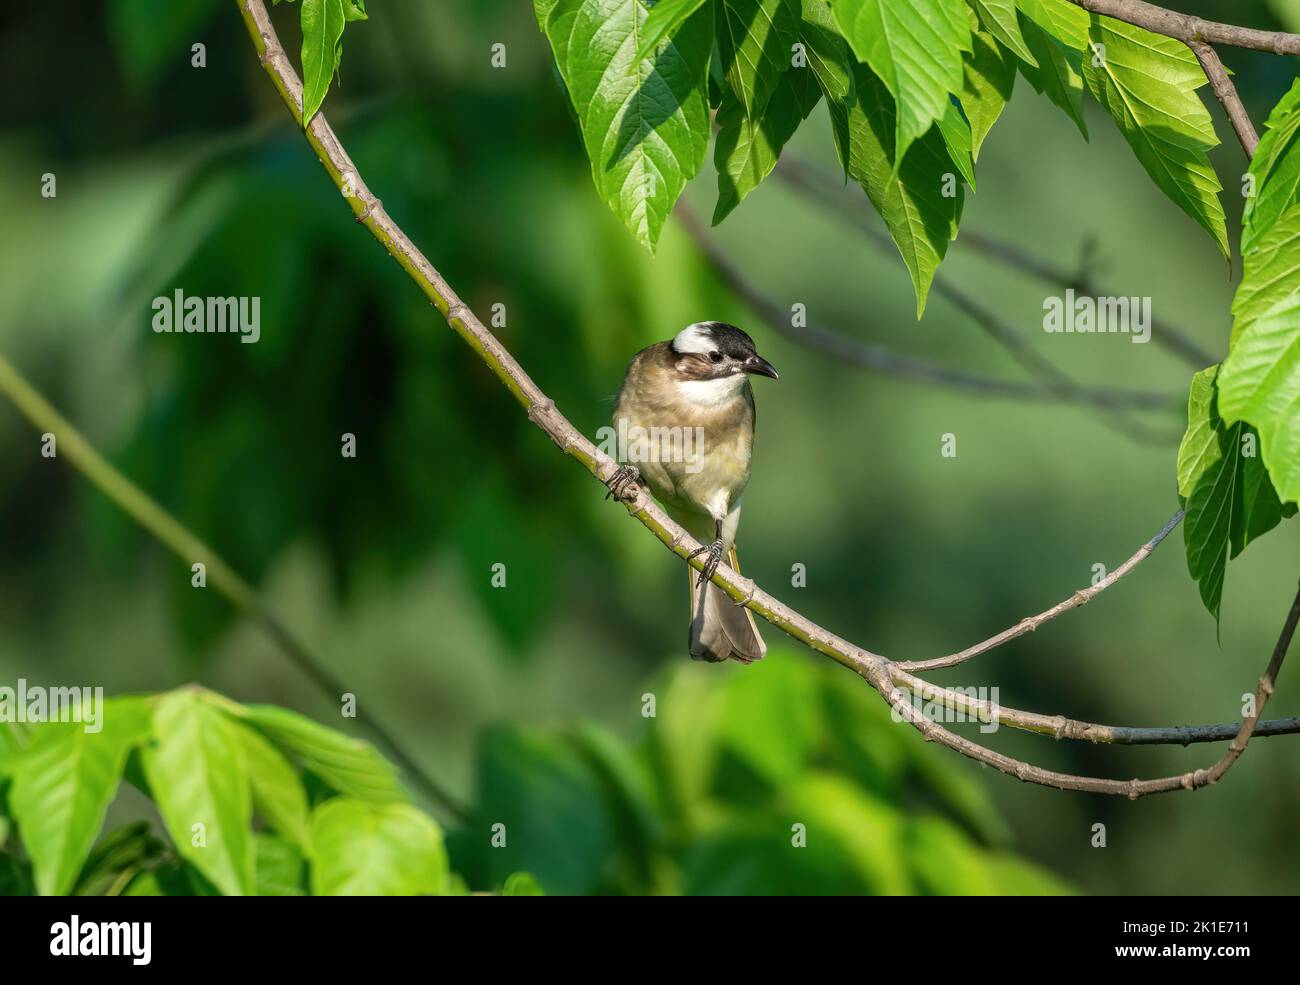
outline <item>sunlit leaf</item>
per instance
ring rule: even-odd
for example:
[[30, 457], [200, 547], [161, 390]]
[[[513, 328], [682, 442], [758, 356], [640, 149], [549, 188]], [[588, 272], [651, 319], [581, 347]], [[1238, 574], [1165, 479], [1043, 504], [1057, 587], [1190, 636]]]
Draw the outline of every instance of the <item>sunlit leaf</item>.
[[410, 804], [373, 804], [342, 796], [324, 802], [313, 811], [311, 826], [311, 882], [314, 895], [441, 895], [447, 886], [448, 866], [441, 830], [433, 820]]

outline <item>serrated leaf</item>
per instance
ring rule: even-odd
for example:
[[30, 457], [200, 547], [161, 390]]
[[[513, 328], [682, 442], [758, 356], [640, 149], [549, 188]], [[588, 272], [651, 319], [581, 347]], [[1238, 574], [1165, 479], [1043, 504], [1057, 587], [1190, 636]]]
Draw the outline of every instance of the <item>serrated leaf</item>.
[[235, 721], [233, 726], [244, 753], [255, 811], [270, 827], [284, 837], [300, 846], [306, 846], [308, 834], [308, 807], [305, 789], [297, 772], [283, 755], [259, 732]]
[[1235, 339], [1219, 376], [1219, 410], [1226, 422], [1246, 421], [1258, 430], [1263, 461], [1280, 498], [1285, 501], [1300, 501], [1300, 294], [1292, 293], [1262, 315], [1248, 323]]
[[948, 152], [950, 158], [968, 185], [974, 190], [976, 186], [973, 165], [972, 131], [969, 123], [956, 103], [950, 102], [948, 108], [938, 122], [937, 126]]
[[[911, 146], [896, 174], [892, 165], [895, 128], [893, 101], [882, 82], [865, 66], [854, 66], [854, 89], [851, 101], [832, 103], [831, 114], [850, 177], [861, 184], [886, 225], [908, 269], [917, 297], [917, 313], [920, 318], [934, 273], [956, 231], [964, 199], [964, 188], [955, 179], [955, 172], [942, 137], [935, 128]], [[951, 198], [943, 193], [951, 189]]]
[[1084, 81], [1082, 73], [1082, 53], [1064, 45], [1033, 21], [1022, 16], [1020, 22], [1025, 41], [1037, 61], [1036, 67], [1023, 62], [1018, 65], [1021, 73], [1035, 90], [1066, 112], [1087, 140], [1088, 134], [1082, 108]]
[[804, 44], [809, 65], [820, 87], [829, 101], [847, 99], [852, 90], [852, 58], [847, 43], [839, 33], [829, 0], [803, 0], [800, 27], [800, 40]]
[[1090, 20], [1090, 14], [1078, 6], [1065, 0], [1015, 0], [1019, 10], [1044, 31], [1067, 47], [1082, 53], [1088, 49]]
[[1283, 213], [1255, 242], [1250, 252], [1243, 254], [1243, 277], [1235, 293], [1232, 305], [1233, 325], [1230, 340], [1230, 351], [1236, 344], [1245, 327], [1300, 289], [1300, 207], [1292, 207]]
[[836, 22], [859, 60], [868, 65], [895, 101], [895, 130], [890, 151], [896, 152], [899, 167], [912, 143], [922, 137], [946, 111], [949, 95], [959, 93], [963, 85], [962, 52], [971, 50], [970, 28], [966, 6], [960, 0], [835, 0], [833, 6]]
[[109, 806], [117, 790], [128, 751], [146, 738], [149, 726], [149, 710], [144, 698], [123, 698], [106, 700], [101, 708], [102, 731], [86, 732], [86, 722], [46, 722], [32, 729], [28, 745], [13, 763], [9, 805], [34, 869], [35, 888], [42, 895], [65, 895], [70, 891], [94, 843]]
[[982, 144], [1012, 95], [1016, 72], [1016, 63], [992, 35], [976, 29], [972, 34], [972, 51], [964, 57], [964, 83], [959, 99], [971, 132], [971, 158], [977, 160]]
[[1187, 429], [1179, 448], [1177, 466], [1179, 493], [1185, 500], [1184, 538], [1188, 567], [1208, 611], [1219, 621], [1226, 564], [1251, 542], [1273, 528], [1286, 513], [1259, 465], [1258, 452], [1252, 459], [1245, 450], [1254, 446], [1255, 436], [1244, 423], [1228, 421], [1221, 413], [1223, 371], [1216, 365], [1194, 375], [1189, 395]]
[[313, 811], [311, 830], [312, 888], [314, 895], [440, 895], [446, 890], [448, 878], [448, 863], [441, 830], [433, 820], [409, 804], [375, 804], [343, 797], [325, 801]]
[[718, 130], [715, 146], [715, 164], [718, 172], [719, 192], [713, 219], [715, 226], [769, 175], [776, 164], [783, 147], [820, 98], [820, 91], [810, 68], [793, 69], [783, 77], [758, 118], [748, 118], [736, 98], [728, 92], [716, 116]]
[[786, 72], [791, 68], [792, 48], [798, 36], [800, 13], [798, 0], [716, 0], [716, 35], [722, 73], [747, 118], [757, 119]]
[[[702, 6], [710, 0], [660, 0], [650, 10], [639, 33], [637, 57], [642, 60], [649, 58], [662, 41], [671, 35]], [[545, 18], [542, 11], [549, 16], [549, 8], [554, 6], [559, 0], [535, 0], [539, 18], [545, 32]]]
[[369, 743], [330, 729], [292, 711], [269, 705], [244, 705], [248, 721], [279, 746], [297, 757], [304, 767], [319, 777], [334, 790], [353, 798], [374, 803], [406, 801], [407, 797], [399, 784], [395, 768]]
[[303, 37], [301, 53], [303, 77], [303, 103], [302, 124], [305, 128], [321, 105], [338, 66], [338, 54], [346, 19], [343, 0], [302, 0], [300, 23]]
[[710, 10], [702, 8], [685, 21], [649, 57], [639, 58], [636, 53], [647, 15], [645, 0], [558, 0], [547, 15], [545, 29], [580, 125], [598, 193], [638, 240], [653, 253], [664, 223], [686, 183], [702, 166], [710, 133], [706, 80], [713, 30]]
[[971, 0], [972, 6], [985, 30], [1001, 44], [1031, 66], [1037, 67], [1038, 63], [1025, 41], [1020, 25], [1015, 0]]
[[1093, 15], [1090, 31], [1092, 44], [1104, 46], [1085, 59], [1084, 74], [1091, 93], [1112, 116], [1136, 156], [1158, 187], [1178, 206], [1209, 232], [1226, 258], [1229, 254], [1225, 218], [1218, 194], [1221, 187], [1207, 154], [1218, 142], [1211, 119], [1195, 90], [1207, 81], [1195, 57], [1184, 43], [1121, 22]]
[[225, 895], [251, 895], [255, 889], [251, 797], [243, 750], [233, 724], [218, 707], [193, 690], [182, 690], [163, 695], [153, 713], [155, 743], [145, 749], [142, 759], [149, 785], [177, 852]]
[[1300, 131], [1300, 78], [1271, 110], [1248, 170], [1254, 181], [1254, 193], [1246, 198], [1242, 220], [1241, 250], [1243, 254], [1251, 252], [1280, 216], [1297, 201], [1297, 194], [1300, 190], [1300, 143], [1295, 139]]

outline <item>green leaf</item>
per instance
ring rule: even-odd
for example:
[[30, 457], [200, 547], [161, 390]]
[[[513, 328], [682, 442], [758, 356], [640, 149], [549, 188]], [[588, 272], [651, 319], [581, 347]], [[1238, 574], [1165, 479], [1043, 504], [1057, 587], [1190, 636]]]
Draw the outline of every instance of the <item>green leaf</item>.
[[1219, 405], [1223, 398], [1218, 385], [1225, 372], [1216, 365], [1194, 375], [1189, 396], [1187, 429], [1178, 451], [1177, 472], [1180, 496], [1185, 498], [1184, 538], [1189, 572], [1197, 583], [1206, 609], [1219, 621], [1226, 562], [1240, 553], [1248, 544], [1274, 527], [1285, 513], [1259, 463], [1257, 450], [1253, 459], [1244, 452], [1253, 447], [1257, 437], [1241, 422], [1234, 423], [1221, 416]]
[[960, 107], [955, 103], [951, 102], [937, 125], [951, 159], [968, 185], [974, 190], [976, 186], [973, 164], [972, 130]]
[[350, 797], [373, 803], [384, 803], [408, 800], [398, 781], [396, 769], [366, 741], [350, 737], [288, 710], [268, 705], [249, 705], [244, 708], [248, 721], [278, 745], [298, 757], [304, 767], [321, 778], [333, 789]]
[[972, 52], [964, 57], [964, 83], [959, 99], [971, 132], [971, 158], [977, 160], [982, 143], [1001, 114], [1012, 93], [1016, 74], [1016, 62], [990, 34], [977, 30], [972, 33]]
[[653, 253], [664, 223], [686, 183], [699, 170], [705, 158], [710, 131], [706, 83], [713, 28], [710, 10], [701, 9], [679, 26], [669, 42], [662, 44], [651, 57], [639, 58], [636, 54], [647, 13], [644, 0], [558, 0], [547, 15], [545, 31], [577, 116], [599, 194], [640, 243]]
[[808, 62], [821, 89], [832, 102], [849, 98], [853, 88], [852, 75], [853, 60], [847, 44], [839, 32], [828, 0], [803, 0], [800, 28], [800, 40], [804, 44]]
[[1281, 500], [1294, 502], [1300, 499], [1300, 294], [1292, 293], [1264, 314], [1247, 324], [1234, 341], [1219, 377], [1219, 409], [1225, 422], [1246, 421], [1258, 429], [1263, 461]]
[[235, 721], [235, 733], [243, 749], [255, 811], [274, 830], [299, 846], [306, 846], [308, 834], [308, 806], [305, 790], [297, 772], [281, 753], [259, 732]]
[[315, 895], [440, 895], [446, 890], [448, 879], [448, 863], [441, 830], [433, 820], [409, 804], [373, 804], [342, 796], [324, 802], [313, 811], [311, 827], [312, 890]]
[[524, 872], [519, 872], [511, 875], [507, 878], [501, 891], [501, 896], [544, 896], [545, 892], [537, 878], [530, 873]]
[[255, 836], [256, 856], [255, 877], [257, 896], [305, 896], [304, 885], [305, 858], [299, 845], [273, 835], [260, 833]]
[[1209, 114], [1195, 90], [1207, 80], [1196, 59], [1184, 43], [1112, 19], [1093, 16], [1090, 34], [1093, 44], [1105, 46], [1087, 57], [1083, 71], [1091, 93], [1109, 112], [1151, 178], [1171, 200], [1209, 232], [1226, 258], [1229, 254], [1225, 218], [1218, 194], [1221, 187], [1207, 154], [1218, 143]]
[[106, 700], [101, 708], [102, 731], [89, 733], [82, 722], [44, 723], [32, 729], [29, 744], [14, 764], [9, 804], [34, 869], [36, 889], [41, 895], [65, 895], [72, 888], [100, 829], [108, 807], [115, 795], [129, 749], [144, 740], [149, 728], [148, 706], [143, 698], [122, 698]]
[[963, 85], [962, 52], [971, 50], [970, 27], [966, 8], [961, 0], [836, 0], [833, 6], [837, 23], [859, 60], [867, 64], [894, 98], [896, 108], [891, 153], [896, 152], [899, 168], [912, 143], [923, 136], [945, 112], [949, 95], [960, 92]]
[[1015, 0], [1019, 9], [1042, 30], [1065, 46], [1081, 53], [1087, 51], [1089, 44], [1090, 15], [1080, 7], [1065, 0]]
[[[663, 40], [671, 35], [709, 0], [660, 0], [650, 10], [640, 30], [636, 55], [639, 60], [647, 60]], [[549, 15], [549, 8], [554, 6], [559, 0], [535, 0], [539, 18], [545, 32], [545, 15]]]
[[1232, 302], [1233, 327], [1230, 338], [1230, 352], [1247, 326], [1291, 296], [1300, 288], [1300, 205], [1287, 210], [1257, 238], [1251, 250], [1243, 254], [1243, 275]]
[[820, 99], [820, 90], [809, 68], [795, 68], [783, 77], [758, 118], [747, 117], [735, 97], [727, 92], [716, 116], [718, 131], [715, 146], [715, 162], [718, 172], [719, 192], [713, 220], [715, 226], [771, 173], [785, 144]]
[[345, 20], [350, 21], [367, 20], [368, 16], [365, 6], [365, 0], [343, 0]]
[[800, 13], [798, 0], [717, 0], [716, 8], [717, 17], [716, 32], [721, 68], [732, 93], [738, 100], [746, 117], [752, 120], [759, 116], [791, 64], [793, 45], [798, 36]]
[[1035, 90], [1066, 112], [1087, 140], [1088, 132], [1083, 115], [1082, 103], [1084, 83], [1081, 52], [1063, 45], [1035, 22], [1023, 17], [1020, 22], [1025, 41], [1037, 60], [1036, 66], [1021, 62], [1018, 66], [1022, 74]]
[[955, 179], [955, 171], [942, 137], [935, 128], [912, 145], [896, 173], [893, 166], [894, 111], [892, 99], [885, 87], [865, 66], [854, 66], [854, 92], [850, 101], [831, 104], [831, 115], [849, 176], [860, 183], [884, 220], [910, 274], [917, 297], [917, 313], [920, 318], [934, 273], [957, 229], [964, 198], [964, 188]]
[[127, 885], [138, 873], [160, 861], [168, 847], [151, 833], [149, 821], [140, 821], [118, 829], [103, 837], [88, 856], [72, 892], [78, 896], [93, 896], [116, 895], [124, 891]]
[[1015, 0], [971, 0], [972, 6], [985, 30], [1002, 45], [1031, 66], [1037, 67], [1038, 63], [1025, 41], [1021, 29]]
[[1290, 89], [1274, 107], [1268, 118], [1248, 171], [1254, 181], [1254, 193], [1246, 198], [1242, 220], [1241, 252], [1245, 254], [1251, 252], [1280, 216], [1296, 202], [1300, 184], [1300, 146], [1295, 139], [1300, 131], [1300, 79], [1296, 79]]
[[251, 895], [255, 888], [251, 798], [243, 748], [233, 725], [223, 711], [196, 691], [187, 689], [163, 695], [154, 712], [155, 743], [144, 750], [143, 763], [148, 781], [167, 829], [179, 854], [225, 895]]
[[318, 110], [325, 96], [339, 64], [341, 40], [346, 20], [344, 0], [302, 0], [301, 12], [303, 89], [302, 126], [306, 126]]

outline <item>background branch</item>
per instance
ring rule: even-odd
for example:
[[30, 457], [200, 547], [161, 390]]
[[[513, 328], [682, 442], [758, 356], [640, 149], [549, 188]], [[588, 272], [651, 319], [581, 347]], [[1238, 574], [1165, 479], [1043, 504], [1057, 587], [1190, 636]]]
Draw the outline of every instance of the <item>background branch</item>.
[[[848, 193], [842, 180], [788, 152], [783, 154], [775, 170], [776, 175], [790, 187], [805, 195], [828, 212], [869, 238], [882, 250], [893, 251], [892, 242], [864, 216], [847, 206], [859, 204], [856, 196]], [[989, 258], [1061, 289], [1070, 289], [1087, 296], [1101, 296], [1113, 293], [1099, 287], [1088, 263], [1081, 264], [1079, 271], [1071, 271], [1035, 256], [1018, 246], [963, 227], [956, 242], [959, 246], [968, 245]], [[1179, 356], [1188, 364], [1199, 370], [1215, 363], [1219, 360], [1173, 324], [1153, 316], [1151, 327], [1153, 340]], [[935, 290], [941, 293], [946, 289], [941, 278], [935, 277]]]
[[[0, 390], [39, 432], [54, 434], [57, 458], [66, 460], [100, 491], [187, 565], [203, 562], [209, 584], [264, 633], [329, 700], [336, 703], [349, 689], [261, 601], [255, 591], [211, 548], [100, 455], [70, 423], [32, 387], [4, 357], [0, 355]], [[433, 802], [460, 819], [468, 818], [468, 809], [428, 774], [382, 725], [357, 707], [357, 723], [370, 732]]]

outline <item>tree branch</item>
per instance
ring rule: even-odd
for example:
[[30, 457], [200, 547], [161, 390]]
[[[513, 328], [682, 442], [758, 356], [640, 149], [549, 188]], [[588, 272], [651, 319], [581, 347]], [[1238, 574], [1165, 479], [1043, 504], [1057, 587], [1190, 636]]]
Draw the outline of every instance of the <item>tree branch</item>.
[[1189, 41], [1188, 45], [1200, 63], [1235, 132], [1248, 159], [1253, 158], [1259, 138], [1243, 104], [1215, 49], [1205, 41]]
[[[603, 483], [617, 471], [618, 464], [598, 449], [570, 423], [387, 214], [381, 202], [370, 192], [322, 113], [317, 113], [303, 134], [357, 218], [387, 250], [446, 319], [450, 327], [468, 343], [524, 409], [531, 421]], [[820, 627], [723, 564], [711, 580], [735, 602], [744, 605], [793, 638], [860, 674], [892, 705], [901, 697], [893, 682], [891, 662]], [[987, 749], [953, 733], [900, 703], [900, 713], [927, 738], [1023, 780], [1060, 788], [1131, 796], [1177, 789], [1192, 789], [1220, 778], [1205, 771], [1148, 780], [1118, 781], [1076, 776], [1041, 769]], [[296, 121], [301, 119], [301, 83], [282, 49], [262, 0], [236, 0], [260, 60]], [[623, 505], [677, 556], [699, 571], [703, 558], [689, 556], [699, 545], [638, 487]], [[1300, 594], [1269, 668], [1274, 676], [1293, 634], [1300, 604]], [[1248, 719], [1233, 742], [1234, 748], [1248, 740], [1256, 721]], [[1271, 694], [1272, 684], [1261, 681], [1261, 691]]]
[[[938, 686], [903, 670], [900, 664], [891, 664], [891, 677], [895, 684], [910, 691], [914, 697], [927, 703], [937, 701], [950, 710], [958, 712], [968, 721], [991, 722], [1060, 739], [1080, 740], [1100, 744], [1129, 745], [1177, 745], [1230, 740], [1239, 733], [1240, 723], [1192, 726], [1141, 727], [1103, 725], [1015, 709], [968, 694], [964, 690]], [[1264, 736], [1300, 733], [1300, 716], [1260, 722], [1254, 734]]]
[[909, 671], [929, 671], [956, 666], [1012, 640], [1036, 630], [1045, 623], [1066, 612], [1084, 605], [1130, 572], [1153, 551], [1183, 519], [1184, 511], [1179, 509], [1158, 532], [1129, 558], [1096, 584], [1079, 590], [1056, 605], [964, 650], [945, 656], [926, 660], [896, 662], [899, 668]]
[[1076, 5], [1091, 12], [1111, 17], [1156, 33], [1189, 43], [1200, 41], [1274, 53], [1280, 55], [1300, 55], [1300, 35], [1283, 32], [1272, 32], [1209, 21], [1153, 5], [1142, 0], [1068, 0]]

